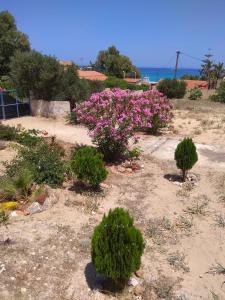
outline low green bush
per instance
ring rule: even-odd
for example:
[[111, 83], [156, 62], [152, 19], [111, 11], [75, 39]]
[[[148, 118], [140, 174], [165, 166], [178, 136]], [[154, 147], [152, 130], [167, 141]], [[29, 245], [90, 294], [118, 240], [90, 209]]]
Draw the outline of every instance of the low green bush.
[[211, 95], [210, 98], [213, 101], [224, 103], [225, 103], [225, 81], [222, 81], [218, 89], [217, 90], [215, 95]]
[[170, 99], [175, 98], [179, 99], [183, 98], [186, 92], [186, 84], [184, 81], [175, 79], [164, 79], [160, 81], [157, 86], [158, 91], [162, 93]]
[[63, 183], [66, 169], [65, 164], [61, 157], [61, 152], [58, 148], [53, 145], [49, 145], [44, 142], [40, 142], [34, 147], [20, 147], [18, 151], [18, 155], [9, 163], [5, 163], [6, 169], [6, 174], [9, 176], [15, 176], [19, 170], [23, 170], [25, 168], [32, 170], [34, 176], [34, 180], [38, 185], [43, 183], [53, 187], [59, 186]]
[[194, 88], [190, 90], [189, 100], [190, 99], [191, 100], [196, 100], [201, 99], [202, 95], [202, 92], [200, 88]]
[[176, 151], [175, 149], [175, 154], [174, 158], [175, 158], [178, 169], [181, 169], [182, 173], [182, 178], [184, 182], [185, 180], [187, 175], [187, 171], [191, 169], [198, 160], [198, 155], [196, 149], [196, 147], [191, 138], [184, 138], [177, 146]]
[[73, 159], [71, 163], [71, 167], [73, 172], [79, 180], [83, 181], [88, 184], [95, 188], [97, 188], [101, 182], [105, 180], [107, 176], [107, 171], [104, 164], [103, 159], [103, 155], [96, 150], [95, 148], [86, 146], [80, 149], [76, 152], [75, 153]]
[[20, 200], [23, 198], [27, 198], [31, 190], [31, 187], [34, 181], [34, 175], [32, 171], [30, 169], [24, 168], [25, 169], [17, 170], [16, 174], [12, 177], [8, 176], [7, 177], [3, 177], [0, 182], [0, 194], [3, 199], [14, 200]]
[[111, 279], [118, 284], [124, 284], [130, 278], [131, 274], [139, 269], [144, 248], [144, 241], [141, 232], [134, 226], [132, 217], [130, 216], [128, 212], [121, 208], [117, 208], [113, 210], [110, 210], [107, 216], [104, 216], [100, 224], [95, 228], [92, 240], [92, 262], [97, 272]]
[[17, 142], [25, 146], [27, 146], [31, 147], [36, 145], [43, 140], [42, 138], [38, 136], [39, 132], [39, 131], [32, 129], [34, 130], [17, 129], [19, 128], [11, 127], [6, 125], [0, 124], [0, 140], [12, 141]]
[[0, 140], [11, 141], [15, 141], [18, 135], [19, 130], [14, 127], [7, 126], [2, 124], [0, 124]]

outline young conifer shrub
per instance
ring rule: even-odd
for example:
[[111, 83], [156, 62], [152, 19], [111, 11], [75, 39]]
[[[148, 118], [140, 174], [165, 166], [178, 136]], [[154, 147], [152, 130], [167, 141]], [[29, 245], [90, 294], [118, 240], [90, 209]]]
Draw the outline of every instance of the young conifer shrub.
[[107, 176], [107, 171], [104, 164], [103, 159], [103, 155], [96, 150], [96, 149], [92, 147], [87, 146], [78, 150], [75, 154], [73, 159], [71, 163], [71, 166], [72, 170], [78, 179], [90, 185], [95, 188], [97, 188], [101, 182], [105, 180]]
[[141, 233], [133, 224], [133, 220], [127, 211], [121, 208], [117, 208], [113, 210], [110, 210], [108, 215], [104, 216], [100, 224], [95, 228], [92, 240], [92, 261], [97, 272], [111, 279], [116, 283], [124, 284], [130, 277], [132, 273], [139, 269], [141, 262], [141, 258], [144, 248], [144, 241]]
[[184, 182], [185, 180], [187, 175], [187, 171], [191, 169], [198, 160], [198, 155], [196, 149], [196, 147], [191, 138], [184, 138], [177, 146], [176, 150], [175, 151], [175, 158], [177, 167], [182, 170], [182, 178]]

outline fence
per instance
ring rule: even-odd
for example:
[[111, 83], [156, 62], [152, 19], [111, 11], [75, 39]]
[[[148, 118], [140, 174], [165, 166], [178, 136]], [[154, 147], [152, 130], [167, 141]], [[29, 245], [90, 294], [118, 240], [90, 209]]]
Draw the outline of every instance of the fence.
[[21, 100], [19, 99], [15, 90], [9, 90], [5, 91], [0, 91], [0, 119], [6, 119], [19, 117], [27, 115], [30, 115], [30, 105], [29, 100], [25, 99], [26, 100]]

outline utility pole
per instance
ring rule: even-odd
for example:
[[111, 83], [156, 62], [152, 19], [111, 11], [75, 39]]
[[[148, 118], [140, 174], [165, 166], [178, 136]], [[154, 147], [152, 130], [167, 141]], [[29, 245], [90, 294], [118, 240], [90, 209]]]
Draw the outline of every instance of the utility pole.
[[179, 57], [181, 52], [179, 51], [177, 51], [176, 54], [177, 54], [176, 58], [176, 62], [174, 74], [174, 78], [178, 77], [177, 76], [177, 73], [179, 61]]

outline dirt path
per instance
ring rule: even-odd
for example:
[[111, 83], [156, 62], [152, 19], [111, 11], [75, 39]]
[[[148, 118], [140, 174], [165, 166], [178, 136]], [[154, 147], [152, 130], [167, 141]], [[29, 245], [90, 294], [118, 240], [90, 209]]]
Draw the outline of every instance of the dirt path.
[[25, 128], [28, 129], [35, 129], [48, 132], [49, 136], [55, 136], [60, 140], [70, 143], [79, 143], [91, 145], [91, 140], [89, 137], [85, 128], [80, 126], [75, 126], [67, 125], [65, 124], [65, 120], [57, 120], [49, 118], [38, 117], [34, 117], [28, 116], [30, 117], [26, 117], [11, 119], [3, 121], [3, 125], [4, 124], [11, 126], [15, 126], [20, 125]]

